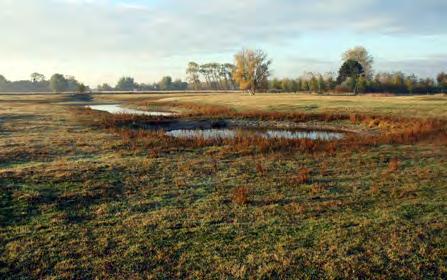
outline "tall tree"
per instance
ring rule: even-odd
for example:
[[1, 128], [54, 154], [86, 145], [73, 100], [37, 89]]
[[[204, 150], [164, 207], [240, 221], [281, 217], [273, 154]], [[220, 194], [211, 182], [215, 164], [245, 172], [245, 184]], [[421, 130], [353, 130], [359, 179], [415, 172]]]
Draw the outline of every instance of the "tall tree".
[[271, 64], [271, 60], [268, 57], [266, 53], [261, 50], [254, 50], [244, 49], [235, 55], [235, 69], [233, 74], [234, 80], [238, 83], [241, 90], [247, 90], [253, 95], [260, 89], [267, 88], [268, 84], [268, 77], [270, 76], [270, 72], [269, 68]]
[[68, 88], [68, 82], [64, 75], [55, 73], [50, 79], [50, 87], [51, 91], [56, 92], [63, 92], [67, 90]]
[[233, 73], [235, 69], [235, 65], [230, 63], [227, 63], [223, 65], [224, 71], [226, 75], [225, 82], [226, 80], [227, 85], [227, 89], [233, 90], [235, 89], [235, 85], [233, 77]]
[[190, 62], [188, 65], [186, 72], [187, 76], [187, 80], [194, 90], [199, 90], [201, 82], [200, 81], [200, 74], [199, 76], [200, 67], [197, 63], [193, 62]]
[[209, 89], [211, 89], [212, 85], [211, 84], [211, 73], [210, 69], [209, 64], [202, 64], [204, 65], [200, 65], [199, 72], [201, 73], [205, 80], [206, 86]]
[[217, 89], [222, 89], [221, 81], [220, 76], [220, 64], [218, 63], [211, 63], [209, 64], [211, 76], [213, 81], [213, 89], [219, 90]]
[[373, 74], [373, 70], [372, 66], [374, 62], [374, 59], [368, 52], [365, 47], [359, 46], [358, 46], [353, 48], [346, 51], [342, 56], [344, 62], [351, 60], [357, 61], [362, 67], [366, 78], [371, 79]]
[[364, 71], [362, 65], [358, 62], [354, 60], [348, 60], [342, 65], [339, 71], [339, 75], [337, 79], [337, 83], [346, 85], [352, 89], [355, 94], [357, 94], [357, 81], [360, 76], [363, 75]]
[[361, 64], [354, 60], [349, 60], [345, 62], [344, 62], [339, 71], [339, 74], [337, 79], [337, 83], [340, 84], [350, 77], [356, 79], [362, 74], [365, 73]]

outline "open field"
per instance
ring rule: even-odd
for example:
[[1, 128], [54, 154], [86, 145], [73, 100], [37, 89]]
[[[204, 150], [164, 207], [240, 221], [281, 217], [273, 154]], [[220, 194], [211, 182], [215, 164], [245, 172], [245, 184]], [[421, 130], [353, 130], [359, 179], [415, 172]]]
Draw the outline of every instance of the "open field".
[[[426, 96], [386, 96], [381, 97], [371, 96], [327, 96], [300, 94], [260, 94], [253, 98], [252, 96], [241, 94], [220, 94], [212, 93], [210, 94], [171, 94], [167, 95], [159, 94], [150, 95], [154, 99], [158, 102], [187, 102], [228, 106], [241, 110], [251, 110], [256, 109], [260, 110], [288, 112], [292, 111], [315, 112], [350, 112], [382, 114], [392, 114], [400, 116], [438, 117], [447, 118], [447, 97], [442, 95]], [[149, 95], [140, 94], [131, 95], [127, 94], [123, 95], [117, 94], [103, 97], [108, 100], [124, 101], [147, 100]]]
[[[297, 95], [292, 94], [247, 96], [240, 94], [174, 94], [121, 94], [99, 95], [92, 99], [67, 95], [0, 95], [0, 279], [34, 278], [61, 279], [87, 278], [128, 279], [157, 278], [244, 278], [317, 279], [370, 278], [447, 279], [447, 96], [385, 97], [361, 96], [350, 97]], [[315, 144], [305, 141], [269, 141], [252, 138], [229, 141], [189, 141], [173, 140], [157, 132], [134, 131], [122, 125], [147, 120], [130, 116], [117, 116], [81, 109], [80, 104], [121, 103], [140, 109], [160, 108], [174, 110], [192, 117], [257, 119], [298, 121], [366, 131], [365, 139]]]

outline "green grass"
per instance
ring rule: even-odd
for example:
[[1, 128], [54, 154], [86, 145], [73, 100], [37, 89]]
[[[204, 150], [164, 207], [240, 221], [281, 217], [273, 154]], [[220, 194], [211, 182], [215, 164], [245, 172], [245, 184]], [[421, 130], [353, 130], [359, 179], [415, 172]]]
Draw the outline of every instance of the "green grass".
[[[353, 150], [339, 150], [335, 154], [294, 152], [256, 153], [229, 153], [227, 147], [215, 146], [178, 149], [174, 147], [155, 153], [143, 146], [132, 149], [120, 136], [108, 130], [98, 129], [79, 121], [77, 116], [64, 105], [56, 104], [65, 98], [46, 96], [15, 99], [9, 96], [0, 96], [0, 278], [7, 279], [137, 278], [305, 278], [309, 279], [378, 278], [434, 279], [447, 277], [447, 163], [447, 144], [424, 141], [414, 145], [386, 145]], [[445, 118], [445, 99], [437, 100], [432, 97], [363, 97], [323, 97], [285, 95], [252, 97], [209, 94], [204, 97], [190, 95], [125, 95], [101, 96], [97, 102], [122, 100], [134, 107], [147, 100], [165, 105], [169, 102], [200, 102], [231, 106], [239, 110], [251, 109], [291, 111], [306, 111], [317, 112], [344, 110], [375, 114], [383, 114]], [[234, 189], [241, 187], [249, 189], [248, 204], [242, 205], [233, 202]], [[310, 169], [309, 179], [301, 183], [296, 178], [302, 168]], [[389, 161], [395, 157], [399, 160], [397, 170], [390, 170]]]

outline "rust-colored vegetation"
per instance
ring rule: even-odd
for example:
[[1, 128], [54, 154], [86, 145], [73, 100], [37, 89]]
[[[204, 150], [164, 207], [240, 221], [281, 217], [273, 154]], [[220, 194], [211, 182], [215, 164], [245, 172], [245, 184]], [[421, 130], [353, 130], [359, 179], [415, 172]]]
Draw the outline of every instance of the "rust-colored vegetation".
[[233, 190], [232, 199], [233, 202], [238, 205], [247, 205], [249, 202], [249, 191], [247, 187], [238, 187]]
[[396, 172], [399, 168], [399, 159], [397, 158], [392, 158], [389, 162], [388, 167], [388, 171], [391, 172]]
[[308, 168], [301, 168], [298, 172], [298, 173], [295, 178], [295, 182], [299, 184], [305, 184], [310, 182], [311, 176], [311, 170]]
[[[447, 125], [445, 120], [437, 119], [425, 119], [384, 116], [378, 116], [362, 114], [327, 113], [311, 113], [293, 112], [289, 113], [252, 111], [248, 112], [239, 112], [233, 109], [220, 106], [189, 104], [172, 104], [173, 108], [185, 110], [178, 118], [238, 119], [247, 119], [251, 120], [303, 122], [318, 121], [326, 123], [347, 121], [354, 125], [374, 131], [374, 133], [347, 133], [344, 139], [327, 141], [304, 139], [285, 139], [281, 138], [271, 139], [254, 135], [239, 135], [231, 139], [214, 138], [210, 139], [196, 138], [175, 138], [166, 136], [162, 131], [146, 130], [141, 128], [148, 125], [156, 125], [173, 119], [175, 117], [143, 116], [124, 114], [113, 115], [86, 109], [74, 109], [76, 115], [82, 122], [109, 130], [121, 136], [124, 144], [133, 149], [143, 148], [159, 151], [166, 149], [178, 149], [197, 148], [209, 146], [225, 146], [227, 151], [231, 153], [260, 153], [298, 151], [309, 153], [323, 152], [328, 154], [332, 154], [339, 150], [350, 150], [387, 144], [413, 144], [419, 141], [435, 141], [443, 143], [447, 143]], [[256, 170], [262, 174], [261, 170]]]

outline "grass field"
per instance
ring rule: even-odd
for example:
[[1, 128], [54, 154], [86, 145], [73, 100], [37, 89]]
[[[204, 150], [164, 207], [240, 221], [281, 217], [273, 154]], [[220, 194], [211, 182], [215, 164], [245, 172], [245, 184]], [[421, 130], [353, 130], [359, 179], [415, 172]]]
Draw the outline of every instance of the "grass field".
[[[124, 128], [114, 128], [111, 115], [76, 108], [88, 102], [66, 95], [0, 95], [0, 279], [90, 279], [202, 278], [357, 279], [447, 279], [447, 143], [446, 138], [447, 100], [445, 96], [385, 97], [364, 96], [350, 97], [295, 95], [289, 94], [248, 96], [233, 94], [130, 94], [98, 95], [88, 103], [123, 103], [127, 106], [143, 109], [160, 107], [178, 110], [203, 110], [202, 118], [224, 106], [230, 108], [233, 118], [248, 111], [257, 111], [249, 116], [267, 116], [271, 118], [291, 118], [293, 112], [306, 119], [307, 114], [360, 114], [362, 120], [341, 118], [327, 123], [341, 127], [355, 127], [376, 133], [387, 133], [393, 129], [401, 133], [429, 119], [436, 119], [438, 126], [431, 126], [419, 137], [386, 138], [333, 149], [281, 148], [281, 143], [243, 141], [236, 143], [176, 142], [154, 133], [133, 134]], [[384, 116], [372, 120], [367, 116]]]

